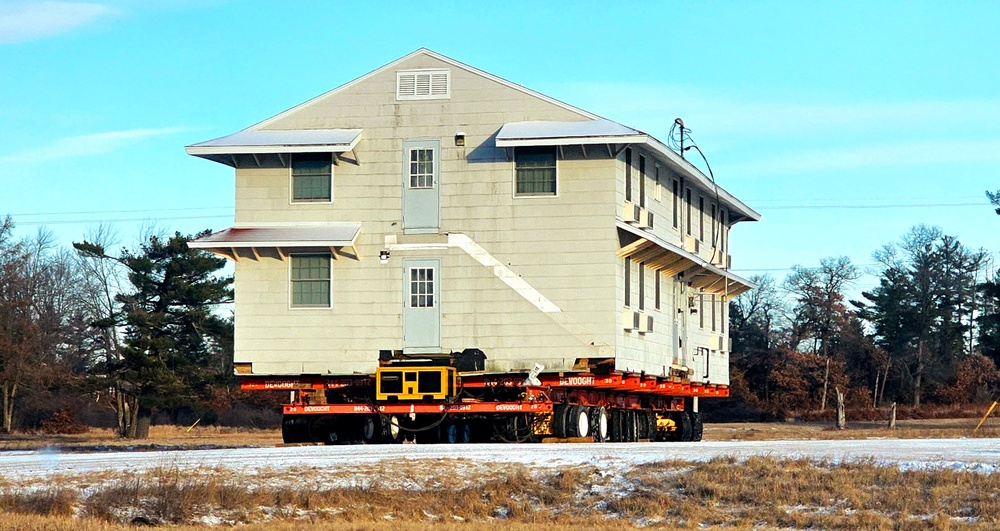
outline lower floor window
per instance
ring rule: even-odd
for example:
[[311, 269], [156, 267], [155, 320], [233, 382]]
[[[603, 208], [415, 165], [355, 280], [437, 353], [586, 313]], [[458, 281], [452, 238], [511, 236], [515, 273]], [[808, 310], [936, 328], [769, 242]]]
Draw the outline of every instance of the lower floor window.
[[302, 254], [290, 256], [291, 264], [291, 307], [296, 308], [327, 308], [331, 306], [331, 256], [327, 254]]

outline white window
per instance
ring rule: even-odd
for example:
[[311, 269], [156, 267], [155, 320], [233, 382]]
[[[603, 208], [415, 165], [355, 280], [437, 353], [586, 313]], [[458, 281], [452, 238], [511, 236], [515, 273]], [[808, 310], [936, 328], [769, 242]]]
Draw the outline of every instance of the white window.
[[556, 147], [542, 146], [544, 147], [519, 147], [514, 149], [515, 181], [515, 196], [552, 196], [557, 194], [557, 182]]
[[290, 276], [291, 308], [329, 308], [331, 304], [331, 254], [295, 254], [290, 256]]
[[450, 69], [425, 69], [423, 70], [397, 71], [396, 100], [450, 99]]
[[332, 153], [297, 153], [292, 155], [291, 168], [291, 196], [292, 202], [330, 202], [332, 198]]
[[434, 268], [430, 267], [416, 267], [410, 269], [410, 301], [409, 303], [411, 308], [433, 308], [435, 304], [434, 273]]
[[412, 189], [425, 189], [434, 188], [434, 177], [435, 173], [434, 162], [434, 148], [411, 148], [409, 155], [409, 187]]

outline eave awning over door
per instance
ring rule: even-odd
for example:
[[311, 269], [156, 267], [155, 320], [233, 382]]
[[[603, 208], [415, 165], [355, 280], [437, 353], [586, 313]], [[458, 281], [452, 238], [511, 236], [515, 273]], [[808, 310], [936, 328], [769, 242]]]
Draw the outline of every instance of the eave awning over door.
[[[355, 245], [360, 232], [361, 222], [334, 222], [304, 226], [232, 227], [192, 241], [188, 242], [189, 248], [204, 249], [237, 261], [241, 258], [240, 250], [244, 250], [246, 255], [259, 260], [262, 249], [275, 249], [279, 258], [284, 260], [289, 249], [328, 249], [335, 258], [339, 255], [350, 256], [358, 260], [359, 256]], [[349, 255], [344, 253], [345, 249], [350, 251]]]

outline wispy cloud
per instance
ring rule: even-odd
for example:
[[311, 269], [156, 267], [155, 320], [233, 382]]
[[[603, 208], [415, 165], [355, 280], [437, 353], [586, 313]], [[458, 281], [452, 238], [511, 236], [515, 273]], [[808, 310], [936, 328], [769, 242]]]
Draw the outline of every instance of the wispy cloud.
[[63, 138], [44, 146], [29, 149], [7, 155], [0, 156], [0, 163], [31, 163], [73, 157], [77, 157], [108, 153], [148, 138], [173, 134], [190, 131], [192, 129], [177, 127], [164, 128], [137, 129], [107, 132]]
[[726, 174], [749, 177], [803, 173], [861, 168], [901, 167], [969, 163], [1000, 162], [1000, 140], [982, 140], [964, 141], [953, 140], [939, 142], [925, 141], [875, 144], [846, 148], [786, 153], [771, 157], [726, 165]]
[[55, 1], [29, 2], [12, 2], [0, 1], [0, 43], [9, 43], [27, 41], [68, 32], [74, 28], [94, 22], [100, 18], [116, 13], [115, 9], [105, 4]]

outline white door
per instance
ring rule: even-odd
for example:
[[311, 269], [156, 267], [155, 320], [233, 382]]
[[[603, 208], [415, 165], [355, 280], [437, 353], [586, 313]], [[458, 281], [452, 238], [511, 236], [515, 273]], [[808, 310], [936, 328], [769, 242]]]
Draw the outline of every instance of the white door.
[[440, 353], [440, 259], [410, 259], [403, 261], [404, 288], [403, 315], [403, 353]]
[[403, 192], [403, 225], [404, 233], [437, 233], [439, 229], [439, 182], [440, 146], [438, 140], [404, 141], [402, 178]]

